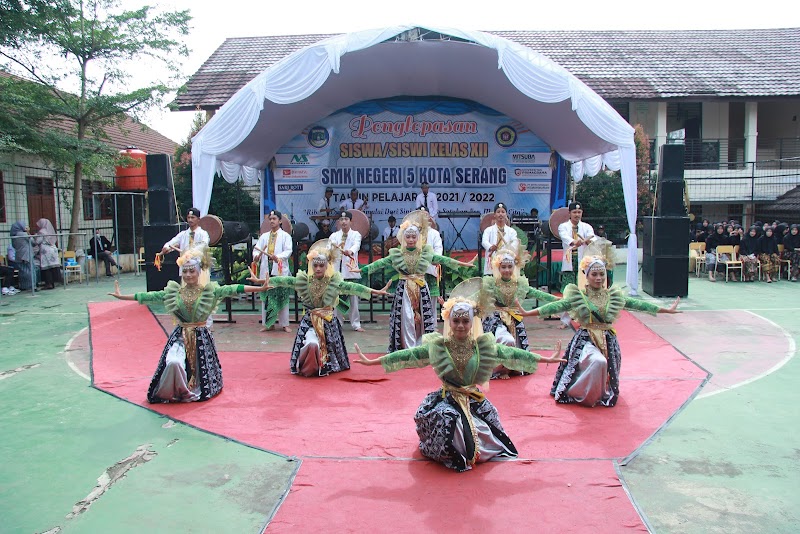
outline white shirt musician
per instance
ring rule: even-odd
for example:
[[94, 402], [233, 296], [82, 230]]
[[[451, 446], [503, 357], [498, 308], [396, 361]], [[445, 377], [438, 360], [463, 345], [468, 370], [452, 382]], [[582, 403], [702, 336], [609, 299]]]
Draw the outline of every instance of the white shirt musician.
[[430, 215], [435, 222], [437, 220], [439, 211], [437, 198], [435, 193], [429, 191], [429, 184], [426, 182], [421, 182], [421, 193], [418, 194], [416, 198], [416, 209], [424, 208]]
[[[563, 254], [561, 276], [562, 286], [561, 291], [570, 283], [577, 284], [578, 267], [584, 255], [586, 247], [595, 236], [592, 226], [581, 221], [583, 211], [581, 203], [572, 201], [568, 207], [571, 218], [558, 226], [558, 233], [562, 243]], [[566, 326], [571, 322], [567, 312], [561, 315], [561, 321]]]
[[[276, 210], [271, 210], [268, 216], [270, 230], [262, 234], [255, 245], [254, 260], [260, 263], [259, 270], [259, 278], [266, 278], [268, 272], [270, 276], [290, 276], [289, 259], [293, 250], [292, 238], [288, 233], [281, 229], [282, 213]], [[288, 302], [279, 310], [277, 321], [280, 328], [287, 332], [289, 331], [289, 307]], [[262, 299], [262, 324], [266, 324], [266, 304]]]
[[[362, 236], [359, 232], [351, 228], [352, 213], [345, 210], [340, 213], [339, 222], [340, 229], [332, 234], [329, 239], [331, 247], [338, 250], [334, 257], [333, 267], [345, 279], [360, 279], [362, 274], [358, 271], [353, 271], [353, 268], [358, 269], [358, 253], [360, 249]], [[364, 332], [360, 322], [359, 303], [359, 297], [351, 294], [349, 302], [349, 312], [348, 317], [353, 331]], [[338, 310], [336, 315], [341, 319]]]
[[192, 207], [187, 212], [186, 218], [189, 228], [180, 232], [166, 243], [164, 245], [160, 253], [162, 256], [172, 250], [177, 250], [179, 255], [204, 242], [208, 246], [210, 246], [210, 238], [208, 233], [199, 226], [200, 218], [200, 210], [196, 208]]
[[365, 199], [359, 198], [358, 191], [356, 188], [352, 188], [350, 192], [350, 197], [342, 201], [338, 207], [342, 210], [357, 210], [364, 211], [367, 209], [368, 203]]
[[[335, 218], [334, 212], [339, 211], [338, 208], [332, 200], [333, 193], [334, 191], [332, 187], [326, 187], [324, 197], [320, 201], [318, 205], [318, 215], [331, 215], [331, 219]], [[323, 221], [327, 221], [330, 225], [330, 220], [326, 219]]]
[[510, 248], [515, 251], [519, 246], [519, 242], [516, 230], [508, 225], [507, 206], [502, 202], [495, 205], [494, 210], [495, 223], [484, 230], [482, 237], [482, 246], [485, 250], [485, 254], [483, 272], [484, 275], [492, 275], [491, 258], [495, 251], [501, 248]]

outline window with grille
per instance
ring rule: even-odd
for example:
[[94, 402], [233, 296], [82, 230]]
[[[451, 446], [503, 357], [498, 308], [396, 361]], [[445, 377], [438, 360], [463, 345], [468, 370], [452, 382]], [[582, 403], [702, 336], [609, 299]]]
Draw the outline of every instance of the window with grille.
[[111, 190], [105, 182], [82, 180], [82, 199], [84, 220], [89, 220], [96, 219], [100, 220], [113, 218], [113, 201], [111, 195], [94, 195], [93, 193]]

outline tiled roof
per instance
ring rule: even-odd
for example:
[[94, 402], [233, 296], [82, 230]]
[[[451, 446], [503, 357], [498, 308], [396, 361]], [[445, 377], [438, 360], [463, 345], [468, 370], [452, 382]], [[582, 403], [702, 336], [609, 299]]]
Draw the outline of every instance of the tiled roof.
[[[108, 138], [102, 140], [115, 149], [122, 150], [129, 146], [134, 146], [148, 153], [173, 155], [178, 145], [170, 139], [145, 125], [137, 122], [131, 117], [126, 115], [126, 119], [123, 123], [105, 127], [104, 130]], [[50, 122], [51, 126], [66, 132], [74, 131], [74, 123], [64, 120]], [[14, 78], [22, 80], [23, 79], [0, 70], [0, 76]]]
[[[607, 100], [686, 99], [800, 97], [800, 28], [782, 29], [667, 31], [495, 31], [489, 32], [526, 46], [548, 57], [568, 70]], [[228, 38], [186, 83], [185, 91], [174, 100], [181, 110], [214, 109], [221, 107], [234, 93], [266, 68], [293, 52], [332, 35], [299, 35], [241, 38]]]

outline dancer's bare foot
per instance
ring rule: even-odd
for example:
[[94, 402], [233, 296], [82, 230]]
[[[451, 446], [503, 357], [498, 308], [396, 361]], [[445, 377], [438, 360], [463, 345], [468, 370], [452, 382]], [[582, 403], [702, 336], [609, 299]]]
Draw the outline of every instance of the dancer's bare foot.
[[561, 322], [558, 327], [560, 329], [565, 329], [567, 328], [567, 324]]
[[352, 329], [356, 332], [365, 332], [365, 330], [363, 328], [360, 327]]
[[286, 326], [282, 327], [282, 330], [287, 333], [291, 332], [290, 331], [290, 327], [289, 326]]
[[501, 380], [506, 380], [510, 379], [510, 375], [506, 372], [498, 375], [497, 378]]

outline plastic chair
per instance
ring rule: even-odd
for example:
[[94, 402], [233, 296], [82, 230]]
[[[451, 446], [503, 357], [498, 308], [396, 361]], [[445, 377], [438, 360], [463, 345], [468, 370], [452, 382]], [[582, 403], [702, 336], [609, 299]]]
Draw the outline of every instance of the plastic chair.
[[64, 251], [62, 255], [65, 280], [69, 283], [71, 277], [77, 275], [79, 279], [79, 283], [82, 283], [82, 279], [83, 271], [81, 265], [77, 263], [75, 251]]
[[[743, 263], [737, 259], [738, 246], [734, 247], [733, 245], [721, 245], [716, 248], [716, 258], [718, 264], [724, 264], [726, 268], [725, 274], [726, 282], [728, 282], [729, 276], [729, 272], [732, 270], [739, 270], [741, 276], [743, 272]], [[730, 258], [729, 260], [722, 262], [721, 257], [726, 253]]]
[[145, 248], [140, 246], [137, 261], [137, 267], [140, 271], [146, 267], [145, 252]]
[[706, 246], [705, 242], [692, 242], [689, 244], [690, 254], [691, 259], [691, 251], [695, 250], [698, 255], [694, 258], [695, 262], [695, 275], [699, 278], [701, 270], [706, 267], [706, 260], [705, 256]]
[[[781, 273], [785, 264], [786, 267], [786, 272], [787, 280], [789, 280], [791, 275], [791, 260], [782, 258], [780, 261], [781, 268], [779, 270], [779, 278], [781, 277]], [[780, 256], [782, 256], [786, 246], [782, 244], [778, 244], [778, 251]]]

